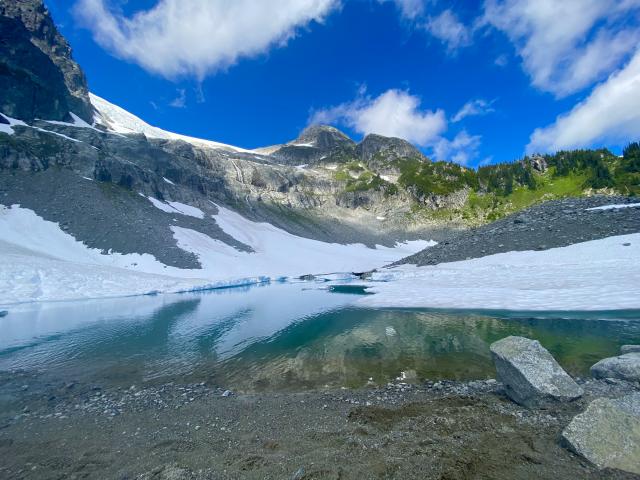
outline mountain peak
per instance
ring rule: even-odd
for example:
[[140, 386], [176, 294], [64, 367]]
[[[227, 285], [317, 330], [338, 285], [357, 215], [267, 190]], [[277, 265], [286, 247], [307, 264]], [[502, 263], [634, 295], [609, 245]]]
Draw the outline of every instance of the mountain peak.
[[395, 137], [388, 137], [372, 133], [366, 135], [362, 141], [358, 144], [357, 151], [363, 161], [369, 162], [378, 154], [383, 154], [387, 159], [406, 158], [417, 158], [425, 161], [428, 159], [417, 148], [407, 141], [403, 139]]
[[303, 145], [312, 146], [323, 150], [332, 149], [339, 146], [347, 146], [352, 147], [356, 144], [346, 134], [334, 127], [327, 125], [310, 125], [304, 129], [298, 137], [292, 142], [289, 143], [292, 145]]

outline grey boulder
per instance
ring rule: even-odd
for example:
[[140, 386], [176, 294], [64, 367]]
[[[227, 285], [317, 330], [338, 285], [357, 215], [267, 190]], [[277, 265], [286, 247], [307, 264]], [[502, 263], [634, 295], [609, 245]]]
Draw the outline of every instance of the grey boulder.
[[598, 379], [607, 378], [611, 378], [620, 379], [628, 381], [640, 381], [640, 352], [634, 352], [603, 359], [591, 367], [591, 373], [593, 377]]
[[529, 408], [543, 407], [557, 402], [573, 400], [583, 395], [583, 390], [560, 366], [549, 352], [537, 341], [515, 336], [510, 336], [493, 343], [490, 348], [497, 372], [498, 378], [504, 385], [507, 395], [516, 402]]
[[618, 399], [612, 399], [600, 398], [593, 401], [582, 414], [577, 415], [565, 429], [562, 434], [562, 439], [565, 445], [576, 453], [582, 456], [600, 468], [615, 468], [640, 475], [640, 393], [634, 393]]
[[620, 349], [621, 354], [634, 353], [640, 353], [640, 345], [622, 345]]

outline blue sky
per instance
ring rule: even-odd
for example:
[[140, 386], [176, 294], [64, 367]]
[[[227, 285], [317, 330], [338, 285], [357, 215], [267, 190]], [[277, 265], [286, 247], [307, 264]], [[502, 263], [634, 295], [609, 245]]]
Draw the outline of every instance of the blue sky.
[[435, 159], [456, 161], [470, 166], [515, 159], [527, 152], [606, 145], [616, 151], [628, 141], [640, 139], [640, 0], [495, 0], [446, 2], [442, 0], [233, 0], [44, 0], [63, 34], [67, 37], [94, 93], [128, 110], [152, 124], [171, 131], [250, 148], [291, 141], [310, 122], [332, 123], [357, 140], [368, 132], [405, 137]]

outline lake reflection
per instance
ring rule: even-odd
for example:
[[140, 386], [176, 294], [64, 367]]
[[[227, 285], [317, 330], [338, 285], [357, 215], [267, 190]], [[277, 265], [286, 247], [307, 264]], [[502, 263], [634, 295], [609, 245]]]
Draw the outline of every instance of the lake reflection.
[[329, 292], [323, 284], [306, 282], [295, 284], [280, 284], [189, 294], [139, 297], [16, 307], [0, 321], [0, 370], [35, 369], [54, 376], [69, 379], [126, 386], [146, 382], [197, 382], [202, 381], [244, 391], [317, 388], [343, 386], [357, 387], [365, 385], [370, 377], [376, 383], [385, 383], [404, 372], [411, 379], [481, 379], [495, 376], [488, 347], [494, 341], [508, 335], [521, 335], [540, 340], [570, 373], [583, 375], [597, 360], [617, 353], [620, 345], [640, 342], [640, 313], [627, 312], [623, 320], [603, 319], [601, 314], [580, 315], [562, 314], [535, 318], [530, 315], [362, 309], [356, 306], [359, 295]]

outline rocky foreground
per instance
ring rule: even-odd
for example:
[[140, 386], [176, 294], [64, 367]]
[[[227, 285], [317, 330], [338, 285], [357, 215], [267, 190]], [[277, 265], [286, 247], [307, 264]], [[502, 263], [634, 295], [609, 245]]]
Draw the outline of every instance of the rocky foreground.
[[639, 476], [619, 470], [597, 467], [565, 446], [561, 437], [576, 416], [588, 410], [593, 401], [604, 402], [640, 391], [640, 384], [617, 379], [575, 379], [582, 396], [574, 401], [554, 401], [542, 408], [526, 408], [509, 399], [503, 384], [494, 380], [467, 382], [429, 382], [413, 385], [400, 381], [357, 391], [347, 390], [295, 393], [240, 394], [205, 384], [169, 384], [112, 388], [47, 380], [34, 373], [18, 372], [0, 377], [0, 477], [8, 479], [26, 478], [209, 479], [310, 479], [314, 478], [344, 479], [382, 478], [459, 479], [471, 478], [512, 479], [631, 479]]

